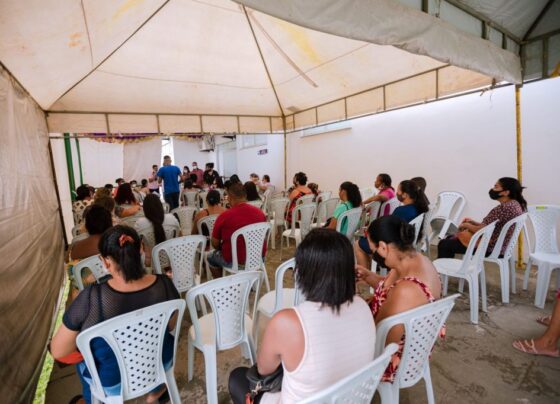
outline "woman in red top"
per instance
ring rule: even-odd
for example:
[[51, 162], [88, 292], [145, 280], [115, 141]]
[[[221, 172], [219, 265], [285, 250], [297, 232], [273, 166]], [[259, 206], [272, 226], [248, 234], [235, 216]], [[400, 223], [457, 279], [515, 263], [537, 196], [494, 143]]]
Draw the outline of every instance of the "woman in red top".
[[305, 195], [312, 194], [312, 190], [307, 186], [307, 178], [306, 174], [302, 172], [299, 172], [294, 175], [293, 182], [294, 186], [288, 197], [290, 199], [290, 203], [288, 209], [286, 220], [291, 224], [292, 213], [297, 203], [298, 199]]

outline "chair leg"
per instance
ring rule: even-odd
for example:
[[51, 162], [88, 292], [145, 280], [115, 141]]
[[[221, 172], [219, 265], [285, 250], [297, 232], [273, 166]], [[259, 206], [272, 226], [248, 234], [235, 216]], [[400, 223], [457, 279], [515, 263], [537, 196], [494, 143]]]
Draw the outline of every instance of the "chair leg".
[[[511, 288], [510, 291], [512, 294], [516, 294], [516, 276], [515, 261], [513, 257], [513, 255], [508, 262], [510, 273]], [[508, 301], [509, 303], [509, 299], [508, 297]]]
[[500, 274], [501, 286], [502, 302], [506, 304], [509, 303], [509, 270], [508, 265], [509, 267], [509, 262], [505, 260], [499, 260], [498, 263]]
[[487, 295], [486, 282], [484, 265], [479, 275], [480, 277], [480, 286], [482, 309], [483, 312], [487, 312]]
[[[464, 279], [462, 278], [460, 278], [458, 282], [458, 291], [461, 293], [465, 292], [464, 291]], [[470, 289], [470, 286], [469, 287]]]
[[263, 270], [263, 275], [265, 282], [265, 284], [267, 288], [267, 292], [270, 292], [270, 285], [267, 272], [265, 267], [263, 263], [262, 272]]
[[449, 277], [447, 275], [443, 275], [443, 285], [442, 296], [446, 296], [448, 292], [448, 281]]
[[435, 404], [435, 399], [433, 389], [429, 364], [426, 367], [426, 369], [423, 376], [425, 383], [426, 387], [428, 404]]
[[537, 267], [537, 280], [536, 287], [535, 300], [534, 305], [542, 309], [545, 305], [548, 288], [550, 281], [551, 273], [550, 264], [544, 263]]
[[531, 258], [529, 257], [525, 271], [523, 283], [523, 290], [527, 290], [528, 286], [529, 277], [532, 264], [531, 262]]
[[261, 314], [259, 310], [257, 309], [254, 316], [252, 327], [252, 332], [253, 340], [255, 344], [256, 347], [258, 343], [259, 334], [259, 330], [258, 325], [259, 327], [259, 321]]
[[167, 387], [169, 394], [171, 403], [174, 404], [180, 404], [181, 402], [179, 391], [176, 382], [174, 375], [174, 367], [171, 367], [170, 369], [166, 371], [166, 381]]
[[187, 357], [188, 363], [188, 379], [189, 383], [191, 381], [193, 377], [194, 359], [195, 351], [193, 342], [191, 339], [190, 334], [188, 337], [188, 359]]
[[247, 338], [248, 341], [247, 344], [250, 355], [250, 359], [251, 365], [255, 364], [256, 362], [256, 346], [251, 335], [248, 335]]
[[478, 311], [479, 293], [478, 276], [472, 276], [468, 281], [469, 285], [470, 311], [470, 315], [471, 323], [478, 324]]
[[277, 226], [274, 224], [273, 224], [271, 232], [271, 241], [272, 249], [276, 249], [276, 234]]
[[[394, 391], [393, 384], [386, 382], [380, 382], [377, 389], [380, 395], [381, 401], [382, 404], [398, 404], [398, 397], [394, 397]], [[398, 392], [398, 386], [397, 388], [397, 394]]]
[[204, 345], [203, 350], [205, 364], [206, 386], [206, 390], [207, 402], [210, 404], [218, 404], [217, 387], [217, 366], [216, 347], [213, 345]]

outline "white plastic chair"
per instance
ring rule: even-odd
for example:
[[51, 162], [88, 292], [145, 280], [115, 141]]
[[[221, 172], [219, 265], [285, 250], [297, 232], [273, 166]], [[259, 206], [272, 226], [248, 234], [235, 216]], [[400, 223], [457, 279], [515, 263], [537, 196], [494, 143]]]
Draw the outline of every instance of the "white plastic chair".
[[345, 220], [347, 224], [346, 232], [343, 234], [348, 238], [350, 242], [353, 242], [354, 234], [358, 230], [362, 213], [362, 207], [358, 207], [346, 211], [341, 214], [337, 220], [336, 231], [342, 233], [341, 228]]
[[417, 251], [420, 249], [420, 244], [421, 244], [419, 239], [420, 230], [422, 229], [424, 221], [425, 214], [424, 213], [420, 215], [419, 215], [411, 221], [409, 223], [410, 225], [414, 225], [415, 229], [415, 233], [414, 246]]
[[82, 225], [77, 225], [73, 227], [71, 231], [71, 236], [72, 234], [73, 239], [79, 235], [84, 231]]
[[467, 280], [469, 286], [470, 308], [470, 316], [472, 324], [478, 324], [479, 288], [480, 288], [482, 304], [482, 311], [487, 312], [487, 299], [485, 274], [483, 261], [487, 250], [488, 243], [495, 227], [495, 221], [476, 232], [472, 237], [465, 253], [463, 259], [447, 258], [439, 258], [432, 262], [438, 272], [443, 276], [443, 295], [447, 295], [448, 277], [451, 276]]
[[[275, 249], [275, 244], [277, 231], [278, 227], [286, 228], [286, 220], [285, 222], [286, 213], [289, 203], [289, 198], [277, 198], [271, 200], [269, 206], [269, 220], [272, 227], [271, 232], [271, 239], [272, 248]], [[282, 231], [280, 234], [282, 234], [283, 230]]]
[[387, 214], [391, 215], [394, 211], [396, 208], [400, 206], [400, 204], [399, 200], [395, 197], [394, 197], [382, 203], [380, 209], [380, 215], [383, 216], [385, 212], [385, 209], [388, 204], [389, 208], [389, 213]]
[[195, 206], [189, 206], [185, 207], [179, 207], [173, 210], [169, 213], [176, 214], [179, 220], [182, 235], [190, 235], [192, 232], [192, 228], [194, 220], [194, 216], [195, 216], [198, 210]]
[[291, 227], [282, 233], [281, 244], [281, 256], [282, 258], [283, 245], [283, 241], [285, 238], [288, 246], [289, 246], [289, 241], [292, 237], [296, 242], [296, 247], [305, 237], [308, 234], [312, 227], [311, 227], [316, 210], [316, 204], [312, 203], [297, 205], [292, 212], [291, 223]]
[[253, 325], [253, 337], [256, 345], [258, 340], [258, 322], [261, 315], [270, 318], [278, 311], [287, 308], [297, 306], [303, 299], [297, 287], [291, 288], [284, 288], [283, 285], [284, 276], [289, 270], [293, 270], [295, 266], [295, 258], [292, 258], [281, 264], [278, 267], [275, 274], [275, 289], [267, 293], [260, 298], [258, 302]]
[[256, 207], [259, 209], [262, 209], [263, 205], [263, 201], [259, 199], [251, 201], [247, 201], [246, 203]]
[[422, 241], [420, 245], [420, 251], [425, 252], [429, 259], [430, 257], [430, 241], [432, 237], [431, 233], [432, 233], [431, 227], [430, 225], [432, 217], [436, 210], [438, 206], [430, 204], [428, 212], [425, 213], [424, 221], [422, 231]]
[[390, 361], [392, 356], [398, 349], [398, 344], [392, 343], [386, 347], [381, 355], [367, 365], [355, 372], [340, 380], [323, 390], [299, 402], [299, 404], [336, 404], [341, 403], [364, 404], [370, 404], [384, 372]]
[[361, 195], [362, 199], [362, 201], [364, 201], [376, 195], [376, 193], [377, 193], [375, 188], [368, 187], [366, 188], [360, 188], [359, 191]]
[[[528, 214], [534, 231], [535, 241], [534, 251], [530, 253], [524, 276], [523, 289], [527, 290], [530, 271], [533, 264], [537, 266], [537, 279], [534, 305], [540, 308], [544, 308], [547, 293], [552, 271], [560, 268], [560, 253], [558, 247], [558, 242], [556, 233], [556, 229], [560, 220], [560, 206], [556, 205], [528, 206]], [[557, 287], [560, 287], [560, 273], [557, 278]]]
[[170, 205], [166, 202], [163, 203], [164, 213], [169, 213], [170, 211]]
[[[153, 255], [153, 249], [156, 244], [155, 235], [152, 227], [150, 228], [146, 228], [139, 230], [137, 230], [139, 235], [141, 236], [144, 243], [144, 248], [149, 251], [152, 251]], [[163, 226], [166, 238], [166, 240], [170, 240], [176, 237], [181, 229], [175, 225], [170, 225], [164, 224]], [[166, 267], [169, 266], [169, 261], [167, 256], [164, 251], [157, 254], [160, 261], [162, 267]], [[153, 266], [154, 259], [152, 255], [152, 262], [151, 266]]]
[[319, 193], [316, 199], [316, 201], [318, 204], [331, 198], [332, 194], [332, 192], [330, 191], [324, 191]]
[[94, 277], [96, 282], [105, 276], [109, 275], [109, 273], [103, 264], [101, 260], [100, 255], [95, 255], [90, 257], [83, 259], [73, 266], [72, 271], [73, 276], [77, 287], [80, 291], [84, 289], [82, 278], [82, 273], [85, 268], [89, 269], [91, 273]]
[[429, 365], [429, 357], [441, 330], [454, 305], [459, 293], [387, 318], [376, 325], [376, 357], [384, 351], [386, 338], [390, 330], [395, 326], [404, 325], [405, 338], [402, 356], [393, 383], [381, 382], [378, 387], [382, 404], [399, 404], [399, 390], [415, 385], [420, 379], [424, 379], [426, 386], [428, 404], [435, 404], [433, 389]]
[[137, 213], [136, 215], [125, 217], [120, 219], [120, 224], [123, 225], [134, 228], [136, 224], [137, 221], [144, 216]]
[[[491, 262], [498, 265], [500, 272], [501, 285], [502, 303], [509, 303], [509, 294], [510, 272], [511, 270], [511, 292], [516, 293], [516, 281], [514, 261], [514, 249], [520, 234], [525, 225], [527, 214], [525, 213], [509, 221], [503, 226], [498, 239], [491, 254], [483, 260], [486, 262]], [[511, 230], [513, 231], [502, 257], [500, 257], [506, 235]]]
[[446, 237], [450, 229], [456, 229], [459, 223], [458, 222], [461, 214], [466, 204], [466, 198], [462, 193], [454, 191], [444, 191], [437, 194], [436, 208], [432, 215], [430, 223], [434, 231], [430, 237], [430, 242], [437, 238], [442, 239]]
[[312, 193], [310, 194], [308, 194], [304, 195], [297, 199], [296, 204], [296, 205], [300, 205], [305, 204], [314, 203], [315, 197], [316, 196]]
[[204, 209], [208, 208], [207, 201], [206, 199], [208, 194], [208, 191], [201, 191], [197, 194], [196, 199], [196, 207], [200, 209]]
[[[217, 351], [228, 350], [241, 344], [244, 349], [244, 353], [253, 365], [256, 359], [255, 349], [251, 334], [252, 326], [252, 319], [247, 313], [247, 307], [251, 290], [256, 286], [256, 295], [258, 295], [261, 273], [256, 271], [249, 271], [209, 281], [192, 289], [187, 293], [186, 300], [192, 323], [188, 333], [188, 381], [192, 380], [193, 374], [195, 347], [203, 353], [205, 364], [207, 402], [211, 404], [218, 404], [217, 389]], [[196, 309], [196, 300], [200, 297], [204, 297], [212, 307], [212, 312], [199, 318]]]
[[379, 216], [379, 211], [380, 213], [382, 203], [378, 201], [375, 201], [365, 205], [364, 210], [366, 213], [366, 221], [364, 222], [364, 226], [367, 226]]
[[[265, 222], [263, 223], [257, 223], [245, 226], [235, 231], [231, 237], [232, 255], [232, 263], [231, 267], [223, 267], [223, 275], [226, 272], [237, 273], [241, 270], [246, 272], [253, 271], [262, 271], [267, 289], [270, 292], [270, 286], [266, 270], [264, 257], [262, 255], [264, 247], [270, 231], [270, 223]], [[239, 237], [243, 238], [245, 246], [245, 254], [246, 260], [241, 269], [238, 260], [237, 242]]]
[[334, 211], [339, 202], [339, 198], [329, 198], [321, 200], [318, 204], [316, 212], [315, 221], [312, 225], [312, 227], [320, 227], [324, 226], [329, 218], [333, 217]]
[[160, 252], [165, 252], [169, 260], [172, 273], [172, 281], [179, 293], [186, 292], [196, 285], [200, 284], [200, 276], [202, 269], [202, 261], [201, 257], [197, 252], [205, 250], [206, 244], [206, 237], [201, 235], [191, 235], [172, 239], [161, 243], [155, 246], [152, 251], [152, 267], [157, 274], [163, 274], [163, 269], [160, 259]]
[[[79, 333], [76, 339], [77, 346], [84, 358], [85, 363], [92, 377], [90, 385], [93, 403], [116, 404], [145, 395], [163, 383], [167, 385], [172, 404], [179, 404], [181, 400], [174, 376], [174, 367], [181, 322], [185, 308], [185, 300], [177, 299], [150, 306], [112, 318], [85, 330]], [[101, 338], [105, 340], [115, 354], [119, 368], [121, 383], [121, 390], [119, 396], [107, 396], [103, 388], [96, 368], [95, 361], [91, 348], [91, 341], [95, 338]], [[173, 332], [174, 338], [173, 363], [166, 371], [163, 367], [162, 354], [165, 333], [170, 319], [174, 313], [178, 314]]]
[[197, 223], [198, 234], [201, 235], [203, 234], [203, 228], [205, 227], [208, 231], [209, 235], [207, 241], [208, 239], [209, 250], [203, 252], [204, 263], [206, 270], [207, 281], [213, 279], [210, 268], [207, 258], [209, 253], [214, 250], [211, 243], [211, 238], [213, 230], [216, 220], [219, 215], [210, 215], [202, 218]]
[[193, 191], [183, 191], [181, 195], [181, 203], [183, 206], [190, 207], [197, 207], [197, 201], [198, 191], [197, 191], [191, 190]]

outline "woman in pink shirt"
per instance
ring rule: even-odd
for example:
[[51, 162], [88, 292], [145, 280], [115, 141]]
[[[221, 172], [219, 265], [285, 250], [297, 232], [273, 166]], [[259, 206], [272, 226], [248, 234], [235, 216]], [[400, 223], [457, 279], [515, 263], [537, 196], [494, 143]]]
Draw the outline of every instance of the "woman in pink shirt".
[[[364, 206], [372, 202], [378, 201], [382, 203], [386, 201], [395, 197], [395, 190], [391, 185], [392, 181], [391, 177], [385, 173], [380, 173], [376, 178], [374, 186], [380, 191], [377, 194], [363, 201]], [[391, 206], [387, 205], [384, 212], [380, 212], [380, 216], [384, 216], [390, 214], [390, 207]]]

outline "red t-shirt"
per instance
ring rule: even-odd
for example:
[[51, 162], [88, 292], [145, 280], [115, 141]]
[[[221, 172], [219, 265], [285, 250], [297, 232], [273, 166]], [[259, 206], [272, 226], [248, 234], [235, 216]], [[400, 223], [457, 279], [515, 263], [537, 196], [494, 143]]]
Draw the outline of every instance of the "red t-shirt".
[[[248, 225], [257, 223], [266, 222], [266, 218], [263, 212], [255, 206], [246, 203], [242, 203], [231, 208], [220, 214], [216, 220], [211, 237], [222, 241], [221, 250], [224, 260], [230, 263], [232, 262], [231, 241], [231, 237], [236, 230]], [[239, 237], [237, 242], [238, 264], [244, 264], [246, 259], [245, 250], [245, 243], [243, 238]], [[263, 257], [266, 252], [266, 242], [263, 251]]]

